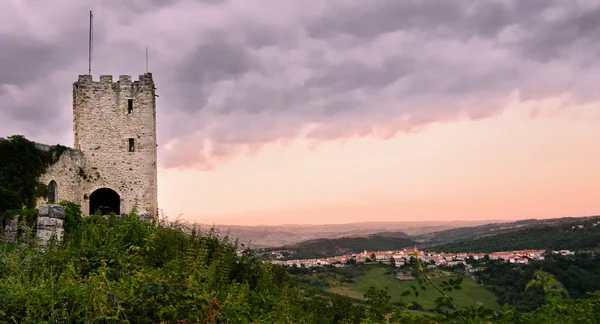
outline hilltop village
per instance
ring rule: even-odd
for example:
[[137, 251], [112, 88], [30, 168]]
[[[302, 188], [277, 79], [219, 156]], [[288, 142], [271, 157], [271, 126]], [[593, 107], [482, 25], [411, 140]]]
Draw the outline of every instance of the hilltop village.
[[[274, 264], [291, 267], [293, 266], [302, 267], [315, 267], [331, 265], [342, 267], [346, 264], [353, 263], [368, 263], [372, 262], [393, 263], [397, 267], [401, 267], [409, 263], [412, 258], [418, 258], [421, 262], [426, 263], [431, 267], [443, 266], [448, 267], [454, 267], [458, 265], [466, 265], [468, 260], [480, 261], [486, 259], [486, 257], [490, 260], [499, 260], [515, 264], [526, 264], [531, 260], [544, 260], [547, 250], [524, 250], [506, 251], [487, 253], [450, 253], [426, 251], [415, 249], [408, 249], [389, 251], [378, 251], [357, 253], [317, 259], [276, 260], [284, 256], [273, 253], [274, 260], [270, 260]], [[569, 255], [573, 255], [575, 252], [568, 250], [552, 251], [553, 254]]]

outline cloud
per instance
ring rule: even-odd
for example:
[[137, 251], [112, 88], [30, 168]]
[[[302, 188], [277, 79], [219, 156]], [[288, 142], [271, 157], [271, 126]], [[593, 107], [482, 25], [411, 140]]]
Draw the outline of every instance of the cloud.
[[31, 0], [14, 1], [0, 4], [0, 47], [4, 49], [0, 55], [0, 137], [14, 132], [30, 134], [38, 139], [53, 142], [57, 135], [70, 143], [70, 86], [78, 74], [87, 73], [87, 16], [89, 9], [95, 12], [95, 32], [93, 74], [141, 74], [144, 70], [144, 47], [150, 47], [150, 67], [158, 87], [158, 136], [161, 167], [189, 167], [210, 169], [239, 154], [255, 152], [264, 144], [303, 136], [319, 141], [371, 135], [388, 138], [401, 131], [410, 132], [418, 130], [433, 122], [446, 122], [464, 116], [475, 119], [494, 115], [502, 109], [511, 94], [517, 92], [522, 100], [539, 99], [568, 93], [573, 100], [586, 101], [598, 99], [596, 87], [600, 78], [596, 54], [600, 48], [600, 3], [590, 0], [556, 1], [535, 0], [527, 1], [493, 0], [482, 2], [454, 0], [427, 1], [417, 0], [398, 1], [304, 0], [152, 1], [98, 2], [88, 8], [82, 2], [66, 1], [52, 4]]

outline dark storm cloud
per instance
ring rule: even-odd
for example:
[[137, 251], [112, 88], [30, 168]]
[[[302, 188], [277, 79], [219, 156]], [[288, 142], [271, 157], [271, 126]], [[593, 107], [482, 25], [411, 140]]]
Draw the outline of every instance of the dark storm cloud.
[[66, 67], [71, 62], [71, 58], [64, 54], [73, 48], [72, 44], [64, 40], [85, 39], [85, 33], [75, 30], [68, 30], [60, 39], [51, 39], [37, 38], [27, 33], [4, 33], [0, 31], [0, 45], [2, 50], [0, 52], [0, 84], [10, 84], [21, 86], [32, 82], [54, 70]]
[[383, 87], [388, 85], [414, 71], [416, 67], [416, 62], [410, 58], [396, 57], [387, 61], [376, 67], [370, 67], [358, 62], [345, 62], [340, 64], [336, 64], [331, 66], [321, 74], [317, 71], [317, 76], [309, 80], [305, 85], [310, 88], [325, 88], [331, 92], [346, 92], [365, 87]]
[[164, 167], [186, 166], [208, 168], [236, 154], [257, 150], [263, 144], [278, 140], [289, 140], [301, 134], [314, 139], [333, 139], [374, 134], [387, 138], [399, 131], [412, 131], [432, 122], [449, 121], [463, 114], [475, 119], [494, 115], [504, 106], [509, 96], [517, 91], [521, 100], [545, 98], [567, 92], [576, 100], [597, 100], [598, 96], [594, 86], [600, 82], [600, 69], [597, 59], [600, 49], [600, 7], [596, 1], [496, 0], [483, 1], [457, 0], [389, 0], [367, 1], [339, 0], [223, 0], [131, 1], [77, 2], [45, 2], [24, 0], [0, 4], [0, 137], [16, 133], [34, 134], [37, 139], [53, 142], [57, 135], [65, 142], [71, 143], [70, 88], [77, 75], [87, 72], [87, 13], [94, 10], [95, 33], [93, 74], [142, 74], [144, 67], [143, 54], [146, 46], [150, 47], [150, 67], [158, 87], [158, 130], [160, 163]]
[[327, 38], [340, 34], [347, 34], [366, 39], [370, 39], [384, 33], [410, 29], [429, 29], [439, 26], [451, 25], [465, 18], [464, 8], [459, 1], [429, 1], [411, 0], [407, 1], [384, 0], [368, 2], [351, 2], [353, 5], [334, 7], [311, 20], [306, 26], [310, 37]]
[[[550, 60], [572, 55], [574, 51], [583, 51], [593, 53], [597, 58], [600, 48], [599, 44], [600, 30], [600, 8], [596, 8], [588, 11], [580, 12], [568, 17], [562, 21], [542, 26], [532, 27], [536, 29], [535, 37], [531, 37], [528, 41], [521, 44], [524, 55], [546, 62]], [[595, 62], [588, 62], [588, 64], [595, 64]]]

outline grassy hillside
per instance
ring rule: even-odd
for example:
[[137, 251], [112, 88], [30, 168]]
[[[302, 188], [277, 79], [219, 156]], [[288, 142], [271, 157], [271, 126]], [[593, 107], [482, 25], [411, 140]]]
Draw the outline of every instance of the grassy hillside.
[[[353, 282], [329, 290], [331, 291], [351, 297], [364, 295], [370, 287], [374, 287], [378, 289], [387, 289], [392, 302], [409, 301], [417, 302], [425, 309], [430, 309], [434, 308], [434, 300], [441, 295], [431, 287], [425, 291], [421, 291], [419, 297], [410, 296], [402, 298], [401, 293], [411, 288], [410, 285], [414, 285], [416, 281], [401, 281], [397, 279], [389, 272], [389, 268], [383, 267], [372, 266], [367, 268], [364, 274]], [[455, 299], [457, 306], [465, 306], [476, 305], [477, 302], [483, 302], [485, 307], [492, 309], [497, 309], [500, 307], [496, 300], [494, 294], [472, 280], [465, 278], [462, 285], [462, 290], [453, 291], [448, 294]], [[450, 279], [454, 277], [443, 277], [441, 278], [433, 278], [432, 281], [439, 286], [441, 281]]]
[[[402, 281], [397, 279], [388, 266], [372, 265], [348, 266], [340, 269], [330, 268], [319, 268], [314, 272], [308, 269], [289, 269], [294, 281], [305, 289], [310, 290], [317, 294], [328, 295], [340, 295], [349, 297], [360, 303], [364, 301], [364, 296], [371, 286], [377, 289], [387, 290], [392, 303], [406, 304], [410, 301], [417, 303], [427, 310], [435, 308], [435, 299], [441, 296], [438, 292], [430, 286], [424, 291], [420, 290], [419, 297], [409, 296], [401, 296], [402, 292], [409, 290], [411, 285], [418, 286], [416, 280]], [[450, 296], [454, 297], [458, 306], [470, 306], [480, 302], [484, 303], [485, 307], [492, 309], [500, 309], [494, 294], [483, 286], [468, 278], [464, 278], [462, 289], [449, 292]], [[445, 273], [447, 275], [431, 279], [438, 286], [442, 281], [457, 278], [458, 274]]]
[[581, 250], [594, 250], [600, 248], [600, 218], [588, 218], [590, 219], [559, 224], [551, 226], [538, 226], [500, 234], [472, 239], [436, 246], [432, 248], [434, 250], [451, 252], [455, 251], [476, 252], [487, 252], [507, 250], [530, 249], [547, 249], [558, 250], [562, 249]]
[[301, 259], [318, 258], [338, 255], [342, 255], [348, 253], [359, 253], [365, 250], [369, 251], [390, 250], [407, 248], [416, 245], [415, 241], [406, 238], [386, 237], [374, 235], [363, 237], [347, 237], [335, 239], [320, 239], [307, 241], [279, 248], [267, 249], [260, 250], [263, 252], [282, 251], [291, 259], [297, 258]]

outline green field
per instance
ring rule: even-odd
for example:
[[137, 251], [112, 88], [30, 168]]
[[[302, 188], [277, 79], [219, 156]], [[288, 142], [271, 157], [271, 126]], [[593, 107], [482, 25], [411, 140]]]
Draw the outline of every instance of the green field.
[[[435, 299], [441, 295], [432, 286], [427, 286], [426, 291], [419, 290], [420, 295], [415, 298], [414, 295], [401, 297], [401, 293], [410, 288], [411, 283], [417, 287], [417, 281], [401, 281], [397, 279], [390, 273], [385, 274], [389, 268], [376, 266], [366, 267], [365, 274], [355, 279], [355, 282], [332, 288], [327, 288], [328, 292], [344, 295], [355, 298], [362, 298], [363, 294], [372, 286], [378, 289], [384, 289], [387, 287], [392, 302], [396, 302], [402, 300], [406, 302], [411, 301], [416, 301], [426, 309], [433, 308]], [[463, 306], [476, 305], [477, 301], [483, 303], [484, 307], [492, 309], [497, 309], [501, 307], [498, 303], [494, 294], [470, 279], [465, 278], [461, 286], [463, 290], [452, 291], [447, 294], [453, 297], [457, 306]], [[445, 277], [443, 278], [435, 278], [431, 280], [437, 285], [443, 281], [450, 279], [454, 277]]]

